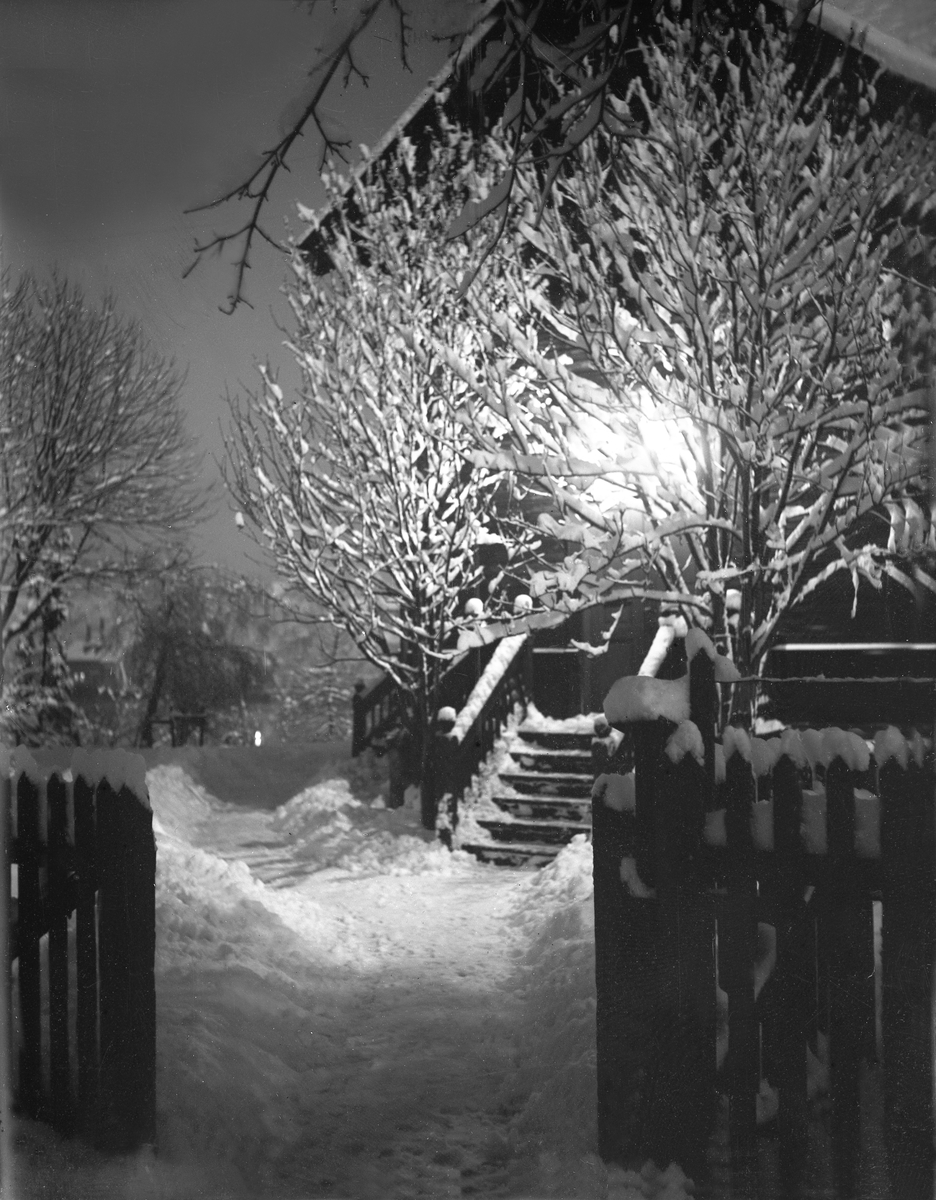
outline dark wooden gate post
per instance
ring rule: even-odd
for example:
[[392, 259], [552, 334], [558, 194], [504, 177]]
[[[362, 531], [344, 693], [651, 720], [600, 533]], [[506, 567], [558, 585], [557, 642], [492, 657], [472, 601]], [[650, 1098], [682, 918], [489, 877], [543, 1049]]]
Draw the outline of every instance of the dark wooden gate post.
[[41, 1006], [40, 943], [42, 932], [42, 899], [40, 881], [40, 843], [42, 834], [39, 808], [40, 788], [25, 770], [21, 770], [17, 784], [17, 810], [16, 833], [18, 872], [18, 901], [17, 946], [19, 973], [19, 996], [22, 1037], [19, 1058], [19, 1103], [25, 1113], [32, 1118], [43, 1118]]
[[92, 1137], [96, 1136], [98, 1082], [98, 999], [96, 898], [97, 880], [97, 828], [95, 787], [89, 779], [79, 773], [74, 781], [73, 790], [77, 887], [76, 902], [76, 1046], [78, 1058], [78, 1122], [82, 1133]]
[[99, 1146], [107, 1151], [126, 1152], [155, 1141], [155, 997], [153, 968], [155, 945], [155, 854], [151, 810], [125, 786], [117, 793], [105, 778], [97, 787], [100, 968], [100, 1107]]
[[53, 1124], [61, 1132], [71, 1132], [74, 1113], [70, 1072], [69, 1043], [68, 914], [70, 910], [70, 886], [71, 848], [69, 844], [69, 799], [67, 785], [59, 774], [53, 773], [47, 782], [48, 816], [48, 918], [49, 1012], [51, 1115]]

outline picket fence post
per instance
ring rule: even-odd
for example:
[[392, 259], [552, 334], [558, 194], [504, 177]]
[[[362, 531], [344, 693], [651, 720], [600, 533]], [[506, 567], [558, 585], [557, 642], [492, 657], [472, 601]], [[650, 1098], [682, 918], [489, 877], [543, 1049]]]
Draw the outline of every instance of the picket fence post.
[[936, 840], [932, 764], [901, 766], [892, 758], [880, 768], [883, 921], [882, 936], [882, 1032], [885, 1083], [886, 1145], [889, 1176], [894, 1195], [907, 1200], [931, 1200], [934, 1193], [934, 1160], [936, 1156], [934, 1108], [933, 1020], [936, 1016], [934, 981], [936, 950]]

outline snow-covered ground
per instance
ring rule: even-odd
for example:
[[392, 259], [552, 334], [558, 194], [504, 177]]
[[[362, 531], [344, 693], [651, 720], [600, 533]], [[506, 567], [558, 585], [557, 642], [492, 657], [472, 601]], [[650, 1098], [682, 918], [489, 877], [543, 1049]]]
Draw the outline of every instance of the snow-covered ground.
[[262, 755], [239, 749], [187, 750], [151, 757], [147, 776], [157, 831], [158, 1150], [109, 1163], [31, 1123], [17, 1124], [13, 1200], [55, 1200], [59, 1197], [230, 1198], [563, 1197], [676, 1200], [685, 1194], [680, 1172], [608, 1173], [596, 1154], [594, 1030], [595, 1012], [591, 847], [580, 838], [539, 873], [485, 866], [459, 851], [450, 854], [420, 828], [415, 808], [385, 809], [379, 769], [343, 758], [339, 747], [312, 757], [265, 748]]

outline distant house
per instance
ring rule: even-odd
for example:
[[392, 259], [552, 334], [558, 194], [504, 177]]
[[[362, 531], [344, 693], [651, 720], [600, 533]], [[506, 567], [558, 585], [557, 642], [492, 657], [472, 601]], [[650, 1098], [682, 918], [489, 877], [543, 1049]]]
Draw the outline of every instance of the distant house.
[[[908, 107], [931, 136], [936, 118], [936, 34], [926, 0], [879, 0], [840, 0], [840, 8], [824, 1], [805, 18], [803, 0], [779, 0], [766, 6], [779, 18], [785, 9], [801, 24], [796, 48], [802, 62], [831, 63], [843, 44], [857, 32], [861, 48], [850, 51], [857, 68], [861, 56], [884, 69], [876, 88], [884, 114]], [[562, 625], [534, 636], [534, 699], [541, 710], [556, 717], [597, 710], [612, 682], [621, 675], [636, 672], [655, 631], [657, 614], [651, 606], [632, 601], [624, 606], [606, 655], [593, 658], [575, 649], [571, 641], [597, 643], [619, 606], [612, 605], [575, 615]], [[415, 148], [415, 172], [426, 168], [437, 131], [437, 97], [445, 91], [444, 113], [453, 122], [480, 132], [494, 125], [515, 82], [508, 73], [480, 104], [475, 84], [499, 53], [503, 34], [500, 5], [494, 5], [464, 44], [378, 142], [366, 162], [357, 168], [355, 177], [380, 181], [381, 161], [404, 136]], [[844, 576], [822, 591], [820, 598], [793, 611], [785, 636], [790, 640], [863, 642], [872, 638], [908, 642], [933, 638], [936, 606], [916, 606], [896, 589], [879, 593], [863, 584], [858, 612], [852, 617], [852, 581]], [[314, 271], [326, 275], [330, 267], [327, 242], [330, 218], [327, 213], [299, 246]], [[907, 277], [936, 290], [936, 264], [919, 248], [909, 251], [895, 264]], [[869, 11], [882, 20], [887, 28], [865, 28]], [[925, 220], [930, 240], [936, 235], [936, 215]], [[929, 21], [931, 35], [922, 37], [922, 26]], [[354, 201], [348, 188], [346, 204], [353, 211]], [[899, 40], [909, 36], [914, 45]]]

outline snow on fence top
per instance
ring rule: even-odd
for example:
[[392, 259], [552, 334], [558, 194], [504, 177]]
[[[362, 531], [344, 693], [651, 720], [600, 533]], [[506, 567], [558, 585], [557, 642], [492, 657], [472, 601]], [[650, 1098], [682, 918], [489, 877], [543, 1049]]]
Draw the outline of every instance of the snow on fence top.
[[91, 750], [80, 748], [73, 751], [69, 765], [64, 769], [59, 766], [40, 766], [27, 748], [21, 746], [11, 750], [0, 746], [0, 778], [24, 775], [37, 785], [43, 785], [53, 773], [61, 775], [68, 783], [81, 776], [91, 787], [105, 780], [116, 793], [126, 786], [145, 807], [150, 807], [146, 778], [146, 764], [142, 756], [121, 749]]
[[604, 700], [604, 714], [610, 725], [619, 725], [642, 721], [651, 721], [663, 718], [678, 724], [689, 719], [689, 675], [676, 680], [661, 680], [651, 676], [626, 676], [616, 681]]
[[691, 663], [697, 653], [704, 650], [715, 666], [715, 682], [729, 683], [736, 682], [742, 677], [733, 663], [723, 655], [719, 654], [707, 634], [699, 628], [695, 627], [686, 634], [685, 645], [687, 659]]
[[682, 761], [688, 753], [701, 765], [704, 765], [705, 753], [703, 740], [701, 732], [696, 724], [690, 720], [681, 721], [675, 731], [668, 740], [665, 749], [666, 756], [675, 764]]

